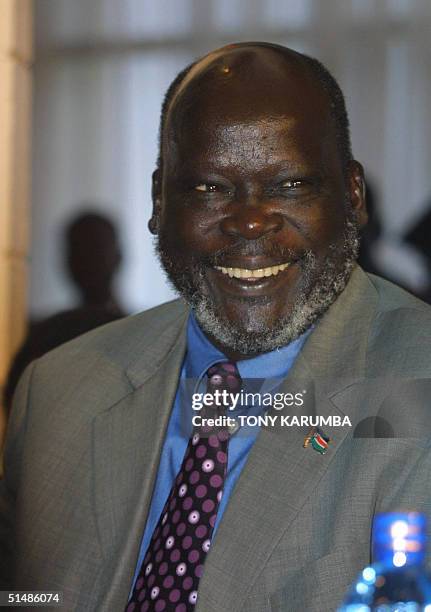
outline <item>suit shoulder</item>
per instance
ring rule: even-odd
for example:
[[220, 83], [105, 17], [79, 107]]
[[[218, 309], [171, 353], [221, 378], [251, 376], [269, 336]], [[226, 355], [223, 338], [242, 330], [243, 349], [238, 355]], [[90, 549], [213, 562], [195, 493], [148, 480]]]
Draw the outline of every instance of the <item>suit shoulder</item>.
[[142, 347], [151, 344], [156, 341], [165, 330], [185, 318], [188, 312], [187, 307], [182, 300], [174, 300], [139, 313], [125, 317], [96, 328], [66, 343], [47, 354], [41, 359], [59, 359], [68, 354], [73, 354], [83, 351], [96, 350], [106, 352], [121, 352], [123, 347], [130, 353], [134, 346], [138, 344]]
[[411, 309], [419, 312], [423, 312], [426, 316], [431, 317], [431, 306], [397, 285], [381, 277], [371, 274], [367, 274], [369, 280], [374, 287], [379, 297], [379, 305], [383, 311], [388, 311], [406, 308], [407, 309]]
[[423, 377], [427, 378], [431, 376], [431, 306], [420, 300], [394, 284], [374, 275], [369, 275], [370, 281], [373, 285], [378, 295], [378, 305], [373, 327], [371, 331], [369, 349], [376, 370], [386, 369], [404, 376]]
[[114, 383], [125, 392], [130, 385], [124, 373], [141, 355], [147, 355], [150, 360], [152, 355], [165, 353], [183, 331], [188, 314], [187, 305], [181, 300], [176, 300], [134, 315], [120, 319], [97, 328], [49, 352], [36, 362], [34, 381], [38, 388], [44, 388], [44, 393], [55, 393], [57, 397], [64, 394], [69, 389], [74, 392], [85, 383], [86, 388], [100, 386], [103, 379], [106, 384]]

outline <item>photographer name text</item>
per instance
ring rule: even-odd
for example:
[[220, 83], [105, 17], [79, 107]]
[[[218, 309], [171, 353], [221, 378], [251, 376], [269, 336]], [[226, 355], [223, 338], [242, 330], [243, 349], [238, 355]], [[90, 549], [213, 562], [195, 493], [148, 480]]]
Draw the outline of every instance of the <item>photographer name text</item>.
[[192, 420], [193, 426], [198, 427], [235, 427], [238, 423], [241, 427], [245, 426], [256, 427], [256, 426], [273, 427], [277, 425], [287, 427], [346, 427], [344, 426], [352, 427], [352, 424], [348, 416], [330, 415], [326, 417], [315, 415], [311, 416], [307, 415], [266, 415], [240, 415], [235, 418], [223, 415], [212, 418], [207, 418], [200, 415], [193, 415]]

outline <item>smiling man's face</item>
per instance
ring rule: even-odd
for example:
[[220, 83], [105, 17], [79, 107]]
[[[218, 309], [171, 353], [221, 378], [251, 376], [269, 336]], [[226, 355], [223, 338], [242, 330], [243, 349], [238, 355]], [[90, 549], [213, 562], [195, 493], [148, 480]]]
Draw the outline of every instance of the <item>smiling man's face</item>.
[[157, 182], [155, 211], [158, 227], [158, 248], [161, 260], [173, 284], [192, 306], [200, 324], [209, 337], [229, 355], [245, 356], [268, 351], [288, 343], [305, 331], [342, 291], [349, 277], [357, 252], [357, 219], [362, 210], [361, 168], [353, 162], [346, 178], [337, 146], [333, 119], [330, 115], [327, 95], [303, 66], [290, 65], [268, 50], [252, 52], [241, 50], [212, 60], [181, 87], [169, 113], [163, 152], [163, 171]]

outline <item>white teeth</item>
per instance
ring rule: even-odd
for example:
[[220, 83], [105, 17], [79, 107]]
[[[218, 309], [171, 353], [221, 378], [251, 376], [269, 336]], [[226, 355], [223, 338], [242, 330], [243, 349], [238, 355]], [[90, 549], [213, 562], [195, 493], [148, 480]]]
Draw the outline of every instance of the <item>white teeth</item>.
[[290, 265], [289, 263], [285, 263], [280, 265], [263, 268], [254, 270], [237, 268], [225, 267], [216, 266], [216, 269], [229, 276], [229, 277], [242, 278], [244, 279], [268, 277], [274, 275], [276, 275], [280, 272], [286, 269]]

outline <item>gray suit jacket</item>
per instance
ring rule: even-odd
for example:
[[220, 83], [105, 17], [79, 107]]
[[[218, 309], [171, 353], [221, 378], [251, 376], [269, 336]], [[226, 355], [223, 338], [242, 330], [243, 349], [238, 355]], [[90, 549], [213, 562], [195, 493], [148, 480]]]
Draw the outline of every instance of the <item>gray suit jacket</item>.
[[[232, 495], [207, 558], [200, 585], [197, 612], [334, 611], [360, 568], [370, 562], [370, 528], [374, 512], [400, 508], [424, 510], [431, 516], [431, 494], [429, 484], [431, 457], [427, 427], [427, 402], [413, 384], [430, 380], [431, 309], [391, 284], [356, 269], [347, 287], [311, 333], [284, 386], [286, 391], [307, 391], [307, 400], [299, 411], [324, 417], [349, 415], [352, 425], [383, 412], [395, 433], [393, 438], [355, 438], [351, 427], [323, 427], [332, 440], [325, 456], [302, 444], [309, 427], [263, 427]], [[66, 611], [122, 611], [127, 601], [171, 408], [186, 347], [187, 307], [177, 301], [100, 328], [55, 350], [30, 366], [19, 385], [8, 433], [0, 506], [1, 579], [3, 588], [64, 591]], [[401, 406], [401, 423], [391, 411], [393, 405]]]

